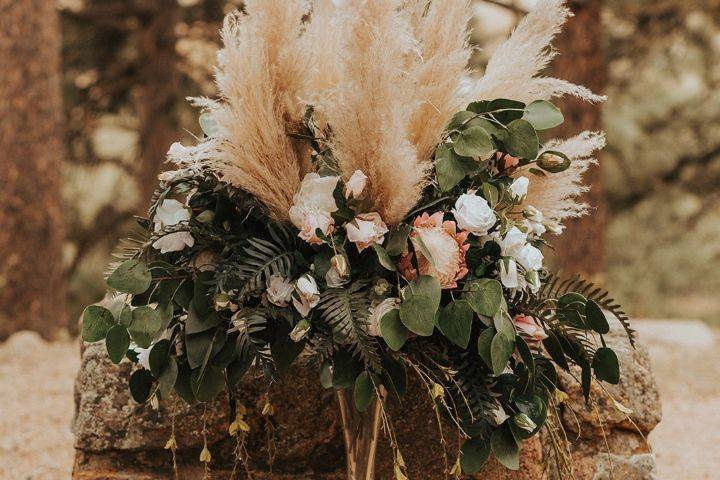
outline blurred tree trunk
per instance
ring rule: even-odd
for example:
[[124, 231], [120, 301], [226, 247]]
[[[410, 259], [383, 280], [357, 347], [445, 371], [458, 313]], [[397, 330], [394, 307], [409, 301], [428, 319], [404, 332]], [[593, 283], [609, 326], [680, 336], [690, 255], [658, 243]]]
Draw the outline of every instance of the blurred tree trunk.
[[[603, 29], [601, 21], [602, 0], [575, 0], [568, 3], [576, 17], [570, 19], [555, 44], [560, 53], [553, 65], [553, 72], [555, 76], [586, 86], [596, 93], [603, 92], [606, 80], [606, 66], [603, 53]], [[567, 273], [581, 273], [593, 278], [601, 278], [605, 265], [605, 233], [607, 222], [607, 207], [603, 189], [600, 166], [590, 167], [584, 178], [584, 183], [592, 188], [583, 198], [591, 207], [591, 215], [568, 222], [566, 232], [554, 241], [556, 254], [553, 259], [553, 265]], [[565, 123], [554, 132], [560, 137], [573, 136], [585, 130], [598, 130], [602, 128], [601, 107], [569, 98], [559, 103], [566, 119]]]
[[64, 149], [61, 129], [62, 109], [60, 66], [60, 47], [61, 37], [58, 19], [53, 0], [0, 0], [0, 185], [2, 189], [0, 193], [0, 339], [20, 329], [33, 329], [48, 337], [65, 324], [65, 285], [62, 267], [63, 228], [61, 194], [61, 171]]

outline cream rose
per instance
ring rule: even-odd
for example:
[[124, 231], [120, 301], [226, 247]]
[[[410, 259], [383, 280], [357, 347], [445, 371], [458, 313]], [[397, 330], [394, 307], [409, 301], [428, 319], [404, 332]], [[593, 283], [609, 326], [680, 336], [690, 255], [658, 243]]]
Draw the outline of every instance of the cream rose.
[[516, 198], [521, 198], [527, 195], [529, 183], [529, 179], [524, 176], [520, 176], [513, 181], [509, 188], [510, 193]]
[[[153, 218], [155, 232], [162, 232], [163, 229], [190, 220], [191, 216], [189, 211], [183, 204], [176, 200], [172, 199], [165, 199], [158, 207]], [[187, 247], [193, 247], [195, 242], [189, 231], [180, 231], [164, 235], [154, 242], [152, 247], [164, 253], [180, 251]]]
[[380, 244], [384, 241], [385, 235], [389, 230], [377, 212], [372, 212], [358, 215], [350, 222], [345, 225], [348, 240], [356, 244], [357, 249], [360, 252], [376, 243]]
[[302, 317], [307, 317], [312, 309], [319, 303], [320, 295], [315, 279], [310, 274], [305, 274], [298, 279], [295, 284], [295, 290], [297, 294], [297, 298], [293, 297], [293, 304]]
[[269, 302], [277, 306], [282, 307], [287, 307], [292, 299], [292, 294], [295, 288], [295, 286], [288, 280], [281, 275], [275, 274], [268, 279], [266, 291], [267, 297]]
[[485, 199], [471, 192], [460, 196], [455, 203], [455, 207], [452, 212], [457, 222], [459, 228], [479, 236], [487, 234], [488, 230], [496, 223], [497, 218], [493, 210]]
[[387, 298], [375, 306], [371, 307], [369, 311], [367, 330], [369, 335], [378, 337], [381, 336], [380, 323], [383, 317], [392, 310], [399, 309], [400, 305], [400, 299], [392, 297], [391, 298]]
[[544, 330], [537, 322], [534, 317], [527, 315], [518, 315], [513, 318], [513, 322], [517, 328], [522, 333], [533, 342], [539, 342], [549, 337]]
[[294, 204], [289, 211], [290, 220], [300, 231], [299, 237], [311, 244], [318, 244], [323, 243], [316, 234], [317, 229], [326, 235], [330, 234], [334, 223], [331, 214], [338, 209], [333, 194], [339, 180], [337, 176], [322, 177], [318, 174], [313, 172], [306, 175], [301, 183], [300, 189], [293, 197]]
[[356, 170], [350, 178], [345, 184], [347, 197], [359, 198], [362, 194], [366, 186], [368, 177], [360, 170]]

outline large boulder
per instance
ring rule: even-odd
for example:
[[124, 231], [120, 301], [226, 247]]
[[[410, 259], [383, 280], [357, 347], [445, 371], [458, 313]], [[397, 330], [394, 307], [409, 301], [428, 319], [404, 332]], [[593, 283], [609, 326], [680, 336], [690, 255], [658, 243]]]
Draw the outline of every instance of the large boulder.
[[[204, 442], [201, 433], [204, 423], [213, 459], [214, 478], [228, 478], [234, 462], [234, 441], [227, 433], [231, 412], [226, 398], [206, 407], [186, 405], [180, 400], [157, 406], [136, 404], [129, 396], [126, 382], [134, 366], [126, 361], [117, 366], [109, 362], [102, 343], [84, 347], [81, 369], [76, 384], [76, 416], [74, 424], [77, 450], [74, 478], [89, 480], [154, 480], [172, 478], [172, 457], [164, 446], [171, 433], [170, 411], [174, 408], [180, 478], [195, 479], [203, 477], [198, 458]], [[317, 366], [302, 359], [285, 377], [266, 392], [261, 381], [249, 374], [238, 389], [238, 398], [247, 409], [251, 431], [246, 441], [254, 478], [286, 480], [344, 480], [345, 457], [339, 412], [333, 392], [322, 388], [317, 377]], [[620, 385], [606, 388], [612, 397], [633, 412], [628, 419], [601, 388], [594, 389], [595, 407], [586, 405], [572, 375], [560, 374], [560, 386], [570, 396], [561, 408], [561, 419], [569, 438], [580, 438], [569, 447], [577, 480], [615, 478], [642, 480], [653, 478], [654, 459], [644, 437], [660, 420], [660, 407], [646, 352], [642, 347], [634, 351], [615, 329], [606, 340], [617, 350], [624, 368]], [[436, 480], [444, 477], [446, 461], [437, 422], [425, 391], [412, 381], [399, 413], [392, 415], [400, 447], [413, 480]], [[520, 472], [509, 472], [493, 461], [476, 479], [536, 480], [544, 478], [545, 464], [553, 461], [549, 446], [535, 439], [524, 444]], [[387, 442], [381, 438], [378, 450], [377, 479], [392, 479], [392, 458]], [[448, 461], [451, 465], [457, 454], [457, 434], [448, 424], [443, 429]], [[262, 409], [268, 400], [276, 407], [272, 420], [262, 416]], [[388, 407], [391, 412], [399, 407], [392, 401]], [[272, 455], [272, 470], [267, 461]]]

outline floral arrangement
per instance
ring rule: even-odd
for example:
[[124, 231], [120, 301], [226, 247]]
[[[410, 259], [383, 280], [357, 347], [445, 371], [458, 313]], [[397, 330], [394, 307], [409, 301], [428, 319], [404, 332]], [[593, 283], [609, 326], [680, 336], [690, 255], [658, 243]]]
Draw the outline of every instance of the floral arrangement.
[[[309, 13], [303, 1], [248, 1], [245, 12], [228, 16], [222, 33], [225, 45], [218, 55], [219, 100], [197, 99], [203, 136], [195, 146], [172, 145], [168, 157], [179, 169], [163, 173], [147, 218], [137, 219], [141, 229], [106, 278], [114, 297], [109, 306], [91, 305], [83, 315], [83, 340], [93, 342], [104, 340], [113, 363], [127, 358], [140, 365], [130, 379], [130, 391], [137, 402], [165, 400], [174, 393], [188, 402], [209, 402], [224, 391], [232, 393], [249, 368], [260, 369], [269, 385], [301, 355], [315, 358], [323, 386], [341, 392], [354, 411], [379, 416], [395, 458], [395, 479], [406, 479], [406, 468], [383, 402], [403, 396], [410, 374], [426, 388], [436, 413], [448, 417], [465, 440], [452, 473], [479, 471], [492, 453], [507, 468], [518, 469], [521, 442], [540, 432], [558, 399], [556, 370], [578, 366], [583, 392], [589, 396], [591, 381], [619, 382], [618, 358], [602, 339], [610, 329], [606, 313], [614, 315], [634, 338], [626, 316], [604, 291], [578, 278], [561, 280], [544, 268], [542, 251], [551, 236], [562, 234], [564, 219], [586, 213], [586, 205], [577, 202], [581, 175], [604, 140], [600, 133], [583, 133], [567, 141], [541, 139], [564, 118], [548, 98], [569, 93], [593, 101], [602, 100], [581, 87], [537, 75], [553, 55], [546, 47], [569, 13], [560, 1], [542, 0], [491, 60], [483, 77], [470, 81], [465, 69], [470, 54], [465, 29], [470, 11], [466, 1], [315, 1]], [[230, 433], [240, 436], [248, 429], [241, 409]], [[211, 462], [206, 448], [200, 461]]]

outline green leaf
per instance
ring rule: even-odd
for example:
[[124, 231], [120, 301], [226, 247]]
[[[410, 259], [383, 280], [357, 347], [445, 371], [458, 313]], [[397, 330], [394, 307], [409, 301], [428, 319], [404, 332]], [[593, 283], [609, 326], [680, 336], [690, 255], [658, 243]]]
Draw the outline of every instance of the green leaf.
[[107, 331], [106, 339], [105, 338], [108, 355], [111, 360], [114, 364], [119, 364], [124, 357], [130, 345], [130, 337], [126, 328], [120, 324], [116, 324]]
[[543, 341], [543, 345], [550, 356], [555, 363], [566, 371], [569, 370], [569, 366], [560, 342], [554, 332], [550, 330], [546, 332], [548, 334], [548, 338]]
[[604, 347], [602, 348], [598, 348], [593, 359], [593, 369], [598, 380], [605, 381], [611, 384], [618, 384], [620, 380], [620, 374], [618, 358], [613, 350], [609, 348]]
[[131, 294], [139, 294], [147, 291], [151, 284], [152, 280], [152, 274], [144, 263], [134, 259], [128, 260], [120, 264], [107, 280], [107, 284], [112, 288], [120, 292]]
[[161, 373], [167, 364], [168, 362], [171, 344], [169, 340], [164, 339], [159, 341], [154, 345], [153, 345], [149, 355], [149, 360], [150, 370], [155, 378], [159, 378]]
[[375, 243], [372, 245], [378, 257], [379, 263], [385, 268], [390, 271], [396, 271], [397, 269], [396, 265], [395, 265], [390, 256], [387, 252], [381, 245]]
[[496, 149], [491, 136], [484, 128], [478, 126], [474, 126], [460, 132], [453, 144], [453, 149], [458, 155], [466, 157], [483, 158], [489, 157]]
[[128, 330], [134, 342], [142, 348], [148, 348], [154, 337], [158, 332], [162, 326], [162, 318], [160, 312], [148, 306], [141, 306], [134, 309], [132, 313], [132, 321]]
[[196, 400], [192, 390], [191, 377], [192, 372], [188, 364], [184, 363], [178, 365], [178, 373], [175, 385], [175, 390], [179, 397], [183, 399], [186, 403], [193, 404]]
[[[525, 105], [523, 102], [507, 99], [495, 99], [487, 104], [487, 111], [496, 111], [492, 115], [499, 121], [506, 125], [515, 120], [522, 118], [524, 111]], [[467, 110], [471, 110], [470, 105]]]
[[403, 324], [400, 318], [399, 309], [392, 309], [383, 316], [380, 321], [380, 331], [383, 338], [387, 344], [392, 350], [396, 351], [400, 350], [407, 340], [409, 336], [410, 332]]
[[191, 384], [193, 389], [193, 393], [198, 400], [202, 402], [212, 401], [219, 394], [224, 391], [226, 386], [225, 379], [221, 369], [213, 365], [209, 365], [204, 369], [197, 369], [192, 372], [191, 379]]
[[162, 398], [168, 398], [177, 381], [178, 375], [178, 368], [176, 360], [174, 358], [170, 357], [165, 367], [160, 374], [158, 381], [158, 390]]
[[428, 297], [417, 295], [411, 295], [406, 298], [400, 306], [399, 315], [403, 325], [412, 332], [420, 336], [431, 336], [434, 330], [434, 321], [437, 307], [434, 301]]
[[107, 309], [98, 305], [91, 305], [86, 308], [83, 313], [82, 336], [83, 341], [90, 343], [102, 340], [106, 337], [107, 333], [115, 324], [115, 320], [111, 312]]
[[127, 328], [131, 325], [132, 321], [132, 309], [129, 305], [125, 305], [120, 312], [118, 319], [120, 324]]
[[609, 324], [601, 307], [595, 302], [591, 300], [588, 300], [585, 306], [585, 312], [588, 324], [595, 332], [602, 334], [607, 334], [610, 330]]
[[446, 128], [447, 131], [451, 131], [463, 127], [466, 122], [474, 117], [477, 117], [476, 113], [469, 111], [458, 111], [452, 118], [448, 124]]
[[154, 379], [150, 371], [143, 369], [139, 369], [132, 374], [129, 380], [129, 386], [132, 398], [138, 403], [144, 403], [151, 396]]
[[474, 438], [464, 442], [459, 453], [461, 454], [460, 461], [462, 472], [468, 474], [474, 474], [480, 471], [488, 460], [490, 453], [490, 443], [479, 438]]
[[489, 183], [486, 182], [482, 184], [481, 188], [483, 196], [491, 207], [494, 207], [498, 203], [499, 199], [499, 192], [496, 187]]
[[478, 340], [478, 353], [488, 367], [492, 369], [492, 362], [491, 347], [493, 339], [496, 334], [496, 330], [492, 327], [486, 329], [479, 335]]
[[512, 121], [508, 126], [508, 136], [505, 142], [506, 151], [515, 157], [533, 160], [537, 157], [539, 150], [539, 140], [536, 131], [530, 123], [521, 119]]
[[450, 303], [441, 310], [438, 319], [438, 328], [447, 338], [461, 348], [466, 349], [469, 343], [472, 329], [473, 311], [469, 304], [461, 299]]
[[493, 323], [497, 331], [502, 334], [507, 338], [511, 340], [515, 338], [516, 334], [515, 328], [513, 322], [509, 317], [504, 311], [500, 310], [493, 318]]
[[388, 242], [386, 246], [386, 250], [389, 255], [394, 256], [400, 255], [406, 251], [407, 247], [407, 243], [409, 235], [412, 230], [412, 226], [403, 223], [397, 226], [390, 234]]
[[206, 315], [202, 316], [197, 312], [192, 301], [187, 312], [187, 318], [185, 326], [185, 330], [186, 334], [191, 334], [200, 333], [211, 329], [223, 322], [222, 318], [216, 311], [209, 311]]
[[355, 380], [353, 396], [354, 395], [354, 404], [358, 411], [363, 412], [367, 410], [375, 396], [375, 392], [372, 380], [369, 373], [366, 371], [362, 371]]
[[436, 157], [435, 168], [438, 185], [441, 191], [445, 192], [450, 190], [468, 175], [472, 173], [478, 169], [478, 164], [473, 158], [460, 156], [445, 145], [441, 145], [436, 152]]
[[335, 389], [340, 389], [347, 388], [353, 385], [360, 372], [363, 371], [363, 367], [362, 362], [357, 359], [347, 350], [340, 350], [334, 353], [332, 360], [333, 362], [333, 377], [332, 382]]
[[501, 375], [514, 351], [515, 345], [514, 339], [509, 339], [505, 334], [498, 332], [493, 338], [491, 345], [491, 355], [493, 371], [494, 375]]
[[503, 299], [502, 286], [497, 280], [491, 279], [479, 279], [467, 283], [462, 294], [462, 298], [467, 301], [476, 313], [489, 317], [494, 317], [501, 307]]
[[414, 295], [419, 295], [431, 299], [435, 306], [435, 311], [439, 307], [441, 299], [441, 287], [439, 282], [435, 277], [424, 275], [408, 283], [410, 284], [405, 289], [406, 293], [409, 290]]
[[213, 353], [217, 353], [221, 348], [224, 343], [224, 337], [216, 330], [193, 334], [185, 335], [185, 341], [186, 353], [189, 365], [193, 369], [199, 368], [206, 364]]
[[531, 395], [529, 396], [520, 396], [515, 398], [514, 401], [520, 412], [528, 417], [537, 426], [534, 430], [530, 432], [522, 428], [517, 428], [515, 422], [511, 423], [511, 428], [516, 437], [524, 439], [529, 438], [538, 432], [545, 423], [547, 416], [547, 404], [542, 398], [537, 395]]
[[563, 295], [557, 300], [558, 308], [579, 307], [584, 307], [587, 302], [587, 300], [582, 294], [574, 292], [570, 292]]
[[529, 122], [537, 130], [544, 130], [556, 127], [564, 122], [564, 117], [561, 111], [556, 106], [549, 102], [544, 100], [537, 100], [527, 105], [524, 112], [523, 119]]
[[493, 431], [491, 438], [491, 450], [501, 464], [511, 470], [519, 470], [519, 447], [509, 427], [506, 425]]
[[[536, 163], [541, 169], [551, 173], [559, 173], [568, 169], [571, 164], [571, 159], [563, 153], [558, 151], [544, 151], [539, 157]], [[562, 161], [558, 161], [559, 158]]]

